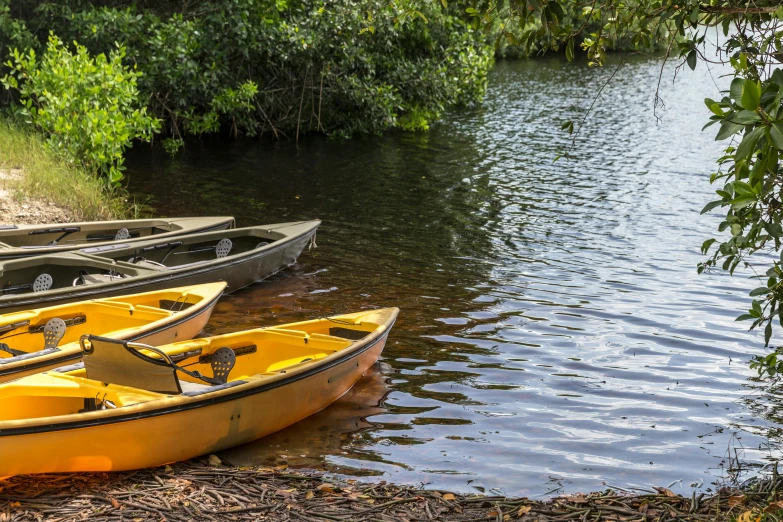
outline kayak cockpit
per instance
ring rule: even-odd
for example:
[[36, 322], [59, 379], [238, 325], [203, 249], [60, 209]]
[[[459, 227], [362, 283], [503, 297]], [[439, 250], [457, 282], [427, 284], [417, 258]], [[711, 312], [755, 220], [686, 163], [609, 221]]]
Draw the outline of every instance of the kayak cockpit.
[[94, 336], [85, 336], [81, 338], [83, 363], [23, 378], [0, 385], [0, 421], [21, 421], [38, 417], [53, 417], [89, 415], [115, 415], [110, 411], [119, 410], [143, 417], [148, 411], [151, 416], [161, 408], [178, 408], [208, 395], [231, 392], [231, 388], [254, 389], [268, 383], [286, 381], [320, 368], [331, 368], [329, 361], [338, 361], [355, 346], [371, 342], [371, 337], [389, 329], [396, 316], [397, 309], [385, 309], [301, 322], [273, 328], [265, 328], [185, 341], [154, 347]]
[[[0, 370], [8, 364], [50, 354], [52, 349], [78, 342], [81, 336], [93, 332], [112, 332], [113, 337], [130, 338], [139, 329], [151, 324], [163, 321], [214, 296], [214, 289], [206, 287], [202, 290], [197, 287], [185, 290], [177, 289], [86, 302], [61, 306], [51, 309], [43, 309], [4, 314], [0, 323]], [[62, 320], [63, 326], [62, 336], [55, 346], [47, 346], [45, 326], [54, 320]]]
[[140, 275], [152, 272], [148, 268], [115, 264], [107, 260], [89, 258], [66, 254], [55, 256], [42, 256], [12, 260], [4, 263], [0, 275], [0, 298], [23, 294], [29, 294], [67, 288], [77, 285], [82, 281], [93, 278], [96, 282], [107, 282]]
[[201, 236], [186, 236], [173, 240], [132, 249], [131, 245], [123, 245], [124, 248], [112, 248], [100, 247], [84, 249], [79, 252], [113, 260], [118, 263], [132, 265], [154, 270], [179, 269], [226, 257], [244, 254], [268, 246], [285, 237], [282, 233], [257, 228], [228, 230]]

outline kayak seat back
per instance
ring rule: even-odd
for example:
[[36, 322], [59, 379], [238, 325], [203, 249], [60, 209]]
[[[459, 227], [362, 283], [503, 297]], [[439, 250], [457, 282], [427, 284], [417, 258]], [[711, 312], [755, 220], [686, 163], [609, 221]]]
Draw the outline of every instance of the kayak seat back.
[[128, 229], [123, 227], [118, 230], [114, 237], [114, 241], [120, 241], [128, 239], [132, 236], [131, 235]]
[[[87, 378], [106, 383], [136, 388], [166, 394], [178, 394], [182, 392], [176, 373], [176, 368], [167, 355], [160, 351], [161, 358], [154, 358], [147, 355], [123, 341], [91, 335], [81, 337], [83, 360]], [[89, 347], [84, 341], [89, 340]]]
[[[203, 376], [197, 371], [191, 371], [177, 365], [168, 354], [152, 346], [91, 335], [85, 335], [80, 339], [86, 376], [90, 379], [112, 384], [136, 388], [163, 394], [181, 394], [183, 390], [177, 373], [178, 371], [212, 385], [221, 385], [227, 382], [228, 375], [236, 360], [234, 352], [229, 348], [220, 348], [209, 358], [214, 374], [212, 378]], [[154, 353], [158, 357], [152, 357], [141, 351]]]
[[234, 366], [236, 362], [236, 355], [234, 351], [227, 347], [221, 347], [212, 354], [209, 358], [211, 367], [213, 371], [213, 379], [220, 381], [220, 384], [224, 384], [228, 382], [228, 377], [231, 370]]
[[49, 290], [52, 286], [53, 282], [52, 276], [46, 273], [42, 273], [36, 277], [33, 283], [32, 288], [34, 292], [40, 292]]
[[233, 247], [233, 244], [231, 240], [227, 238], [222, 238], [217, 244], [215, 249], [217, 258], [222, 258], [228, 256]]
[[46, 322], [43, 333], [44, 339], [44, 350], [56, 348], [62, 338], [65, 335], [67, 326], [63, 319], [55, 317]]

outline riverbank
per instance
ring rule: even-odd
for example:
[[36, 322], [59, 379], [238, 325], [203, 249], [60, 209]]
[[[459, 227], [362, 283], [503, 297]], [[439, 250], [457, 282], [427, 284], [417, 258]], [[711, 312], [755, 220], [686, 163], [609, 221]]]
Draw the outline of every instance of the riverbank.
[[496, 496], [466, 495], [385, 483], [370, 484], [354, 480], [340, 480], [320, 472], [275, 468], [239, 468], [224, 466], [214, 455], [209, 458], [132, 472], [11, 477], [0, 481], [0, 520], [135, 520], [238, 520], [359, 521], [409, 521], [422, 520], [467, 521], [492, 520], [555, 521], [576, 520], [597, 522], [617, 520], [674, 521], [739, 520], [745, 522], [780, 519], [783, 501], [777, 501], [783, 491], [783, 481], [777, 476], [756, 483], [753, 489], [742, 491], [726, 487], [711, 496], [681, 497], [662, 487], [645, 494], [630, 494], [610, 489], [600, 493], [568, 495], [544, 501]]
[[47, 151], [41, 137], [0, 119], [0, 224], [25, 224], [117, 219], [131, 217], [138, 212], [136, 206], [122, 191], [110, 191], [103, 182], [82, 169], [68, 164]]

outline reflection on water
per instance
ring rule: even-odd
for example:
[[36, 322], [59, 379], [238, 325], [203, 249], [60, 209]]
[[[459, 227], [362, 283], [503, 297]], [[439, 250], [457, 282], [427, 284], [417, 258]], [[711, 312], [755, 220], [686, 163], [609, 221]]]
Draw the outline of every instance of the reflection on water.
[[377, 366], [369, 370], [356, 385], [330, 407], [298, 423], [294, 429], [287, 429], [255, 442], [221, 452], [220, 456], [224, 460], [235, 464], [265, 466], [274, 466], [290, 463], [294, 465], [312, 468], [322, 468], [326, 455], [342, 454], [344, 446], [350, 444], [353, 439], [360, 436], [359, 431], [372, 427], [365, 417], [383, 413], [385, 409], [380, 406], [388, 391], [381, 368]]
[[733, 321], [747, 302], [747, 278], [695, 274], [701, 242], [712, 234], [718, 216], [698, 216], [711, 193], [707, 178], [721, 146], [699, 130], [709, 116], [701, 98], [715, 95], [712, 79], [704, 71], [681, 73], [676, 82], [663, 85], [663, 122], [656, 126], [651, 107], [660, 61], [634, 59], [622, 67], [583, 129], [571, 161], [551, 161], [566, 142], [557, 121], [579, 115], [590, 102], [588, 90], [601, 84], [612, 71], [564, 64], [553, 59], [500, 64], [495, 71], [486, 104], [438, 123], [431, 132], [334, 143], [315, 138], [295, 144], [197, 143], [172, 160], [156, 150], [137, 149], [129, 160], [132, 191], [152, 197], [152, 204], [164, 215], [234, 214], [240, 225], [321, 218], [317, 249], [302, 256], [297, 267], [230, 297], [218, 306], [208, 329], [211, 334], [379, 306], [398, 306], [403, 310], [386, 347], [382, 366], [331, 408], [272, 437], [224, 453], [234, 463], [302, 465], [466, 491], [497, 488], [508, 494], [541, 495], [560, 485], [567, 491], [668, 484], [681, 479], [675, 490], [702, 481], [707, 488], [719, 473], [729, 444], [743, 444], [748, 460], [765, 459], [764, 421], [756, 420], [745, 400], [749, 356], [759, 352], [762, 342]]

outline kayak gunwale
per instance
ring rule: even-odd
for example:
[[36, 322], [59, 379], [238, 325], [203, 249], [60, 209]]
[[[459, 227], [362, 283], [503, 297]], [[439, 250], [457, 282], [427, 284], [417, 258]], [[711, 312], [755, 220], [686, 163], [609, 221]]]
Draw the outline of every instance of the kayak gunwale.
[[[221, 290], [212, 296], [195, 303], [193, 309], [187, 308], [176, 314], [153, 321], [145, 325], [139, 326], [136, 333], [123, 339], [129, 341], [136, 341], [150, 337], [175, 328], [188, 322], [195, 321], [205, 314], [211, 314], [214, 307], [225, 291]], [[0, 385], [4, 382], [2, 378], [16, 374], [22, 375], [43, 368], [52, 369], [66, 364], [82, 357], [81, 350], [63, 351], [61, 347], [54, 349], [60, 352], [59, 357], [36, 360], [35, 356], [28, 358], [29, 362], [25, 364], [7, 367], [0, 364]], [[140, 295], [179, 291], [190, 287], [169, 288], [171, 289], [125, 295], [124, 298], [135, 297]], [[90, 301], [99, 303], [112, 300], [110, 299], [96, 299]], [[202, 286], [210, 286], [217, 285], [217, 283], [206, 283]], [[151, 325], [157, 325], [150, 329], [146, 327]], [[114, 296], [120, 299], [124, 296]], [[36, 353], [29, 352], [28, 356]], [[189, 314], [184, 312], [190, 310]]]
[[[253, 380], [230, 381], [225, 385], [216, 386], [214, 391], [209, 391], [196, 398], [185, 395], [171, 395], [159, 394], [161, 399], [175, 400], [178, 404], [168, 404], [155, 408], [148, 407], [151, 401], [143, 402], [115, 409], [39, 418], [40, 423], [32, 424], [29, 419], [6, 421], [0, 421], [0, 438], [4, 437], [74, 430], [148, 419], [206, 407], [248, 397], [262, 393], [317, 375], [359, 356], [385, 341], [396, 321], [396, 310], [393, 319], [379, 326], [364, 338], [317, 361], [276, 375], [248, 376]], [[278, 327], [262, 328], [256, 330], [286, 331], [283, 324]], [[77, 420], [67, 419], [77, 415], [83, 418]], [[12, 426], [15, 424], [26, 424], [23, 426]], [[60, 423], [54, 419], [63, 419]], [[5, 423], [9, 428], [2, 428]]]
[[[96, 247], [114, 244], [120, 242], [134, 242], [147, 241], [153, 239], [163, 239], [199, 233], [231, 229], [236, 227], [235, 217], [230, 216], [187, 216], [189, 217], [155, 218], [132, 220], [116, 220], [66, 223], [51, 223], [36, 225], [24, 225], [6, 229], [0, 228], [0, 242], [3, 246], [0, 250], [0, 261], [20, 259], [42, 255], [51, 255], [64, 254], [88, 247]], [[3, 242], [4, 237], [11, 234], [28, 231], [28, 235], [38, 230], [45, 230], [49, 228], [79, 227], [81, 228], [99, 225], [109, 228], [135, 223], [144, 224], [141, 228], [154, 227], [153, 223], [158, 222], [168, 224], [184, 223], [181, 229], [148, 236], [134, 237], [122, 240], [110, 240], [90, 242], [86, 241], [79, 243], [65, 243], [48, 246], [44, 245], [32, 246], [14, 246]], [[188, 222], [206, 221], [207, 223], [196, 228], [187, 229]]]

